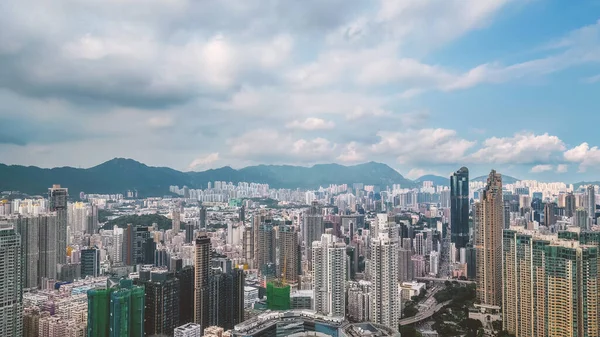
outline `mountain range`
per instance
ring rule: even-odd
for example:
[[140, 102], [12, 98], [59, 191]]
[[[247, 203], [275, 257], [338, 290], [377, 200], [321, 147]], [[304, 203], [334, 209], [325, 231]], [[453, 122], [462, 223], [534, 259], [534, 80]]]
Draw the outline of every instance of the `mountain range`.
[[[435, 175], [425, 175], [414, 180], [408, 179], [386, 164], [373, 162], [349, 166], [334, 164], [321, 164], [310, 167], [283, 165], [263, 165], [251, 166], [240, 169], [234, 169], [228, 166], [199, 172], [183, 172], [165, 167], [152, 167], [131, 159], [115, 158], [99, 165], [86, 169], [67, 167], [61, 167], [48, 169], [31, 166], [9, 165], [0, 164], [0, 191], [17, 191], [32, 195], [46, 194], [48, 188], [55, 184], [59, 184], [70, 189], [72, 195], [78, 192], [111, 194], [116, 193], [124, 193], [128, 190], [137, 190], [139, 196], [161, 196], [169, 193], [169, 186], [174, 185], [205, 189], [209, 182], [224, 181], [236, 183], [244, 181], [269, 184], [273, 188], [316, 188], [333, 184], [349, 184], [361, 182], [367, 185], [386, 186], [397, 184], [408, 188], [420, 186], [423, 181], [433, 181], [434, 185], [449, 185], [449, 178]], [[520, 180], [503, 174], [503, 184], [512, 184]], [[588, 184], [600, 184], [599, 182], [581, 182], [574, 184], [575, 188]], [[471, 181], [486, 181], [487, 176], [471, 178]]]
[[399, 183], [404, 187], [416, 186], [415, 182], [404, 177], [386, 164], [371, 162], [350, 166], [334, 164], [323, 164], [307, 167], [284, 165], [265, 165], [251, 166], [237, 170], [227, 166], [200, 172], [183, 172], [165, 167], [151, 167], [131, 159], [115, 158], [97, 166], [86, 169], [66, 167], [48, 169], [31, 166], [8, 165], [0, 164], [0, 191], [18, 191], [33, 195], [45, 194], [54, 183], [69, 188], [72, 195], [81, 191], [88, 193], [124, 193], [128, 190], [137, 190], [139, 196], [160, 196], [168, 194], [170, 185], [185, 186], [192, 188], [206, 188], [208, 183], [214, 181], [224, 181], [236, 183], [244, 181], [269, 184], [273, 188], [316, 188], [333, 184], [349, 184], [360, 182], [369, 185], [385, 186]]

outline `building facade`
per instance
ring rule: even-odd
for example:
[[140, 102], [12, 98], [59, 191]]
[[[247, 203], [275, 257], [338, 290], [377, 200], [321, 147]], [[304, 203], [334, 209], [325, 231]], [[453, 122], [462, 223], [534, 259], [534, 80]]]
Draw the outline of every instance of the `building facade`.
[[23, 332], [23, 300], [22, 295], [23, 291], [22, 268], [22, 261], [21, 238], [14, 225], [4, 223], [0, 223], [0, 324], [0, 336], [22, 336]]
[[48, 189], [49, 210], [56, 213], [56, 263], [62, 264], [66, 264], [66, 252], [68, 240], [67, 236], [68, 216], [68, 188], [63, 188], [59, 185], [53, 185], [53, 187]]
[[504, 283], [503, 300], [503, 321], [504, 329], [517, 337], [534, 336], [599, 336], [599, 309], [600, 301], [598, 295], [600, 276], [598, 272], [598, 242], [588, 245], [585, 236], [555, 235], [544, 235], [518, 227], [514, 227], [509, 230], [505, 230], [503, 236], [503, 279]]
[[462, 167], [450, 177], [450, 208], [451, 242], [454, 243], [457, 249], [466, 247], [469, 240], [469, 172], [466, 167]]
[[502, 180], [501, 175], [492, 170], [488, 177], [486, 186], [482, 193], [481, 201], [475, 204], [474, 208], [475, 230], [476, 267], [477, 297], [483, 304], [487, 305], [500, 306], [502, 302], [502, 233], [504, 225], [504, 213], [502, 189]]
[[390, 236], [388, 232], [382, 231], [378, 236], [371, 240], [370, 250], [369, 272], [371, 279], [371, 286], [370, 307], [371, 321], [382, 325], [393, 327], [397, 326], [400, 315], [400, 305], [398, 295], [398, 239]]
[[209, 238], [206, 233], [202, 233], [195, 239], [195, 278], [194, 301], [194, 322], [205, 328], [209, 326], [209, 283], [210, 269], [211, 243]]
[[347, 275], [346, 268], [347, 264], [346, 247], [345, 243], [336, 241], [334, 236], [330, 234], [322, 234], [320, 241], [316, 241], [312, 243], [313, 272], [313, 286], [314, 310], [323, 315], [344, 317], [346, 308], [345, 284]]

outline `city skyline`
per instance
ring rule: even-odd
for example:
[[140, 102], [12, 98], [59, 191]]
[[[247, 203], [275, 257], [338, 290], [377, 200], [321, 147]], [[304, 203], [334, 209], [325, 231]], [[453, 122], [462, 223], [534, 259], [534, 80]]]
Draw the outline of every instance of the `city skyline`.
[[[9, 126], [0, 132], [0, 156], [5, 163], [48, 167], [68, 165], [88, 167], [97, 164], [97, 158], [133, 157], [150, 165], [199, 170], [230, 165], [237, 167], [258, 164], [309, 164], [329, 162], [354, 163], [371, 160], [383, 162], [412, 178], [427, 173], [446, 175], [464, 164], [473, 172], [495, 170], [522, 178], [590, 180], [600, 160], [600, 140], [594, 121], [600, 102], [594, 98], [600, 85], [598, 1], [567, 2], [517, 1], [380, 1], [349, 4], [341, 1], [279, 2], [219, 2], [206, 7], [193, 1], [153, 2], [140, 11], [136, 2], [61, 1], [58, 6], [32, 0], [16, 2], [0, 11], [0, 56], [0, 100], [0, 123]], [[29, 24], [32, 14], [38, 24]]]

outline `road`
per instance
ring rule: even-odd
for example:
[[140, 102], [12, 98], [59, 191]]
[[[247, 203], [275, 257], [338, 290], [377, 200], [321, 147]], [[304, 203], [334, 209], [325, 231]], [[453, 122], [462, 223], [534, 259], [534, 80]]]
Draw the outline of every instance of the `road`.
[[402, 325], [407, 325], [414, 324], [429, 318], [444, 307], [444, 306], [449, 304], [452, 301], [448, 301], [441, 303], [434, 306], [422, 312], [419, 312], [417, 315], [399, 320], [399, 324]]
[[464, 280], [452, 279], [443, 278], [425, 277], [417, 277], [416, 279], [420, 281], [424, 281], [443, 282], [448, 281], [453, 282], [455, 281], [459, 283], [466, 284], [474, 284], [477, 282], [473, 281]]

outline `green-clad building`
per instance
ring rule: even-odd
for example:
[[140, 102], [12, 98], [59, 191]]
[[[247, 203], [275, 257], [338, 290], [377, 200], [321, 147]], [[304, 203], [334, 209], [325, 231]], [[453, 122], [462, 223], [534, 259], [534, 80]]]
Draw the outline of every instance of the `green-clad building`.
[[132, 337], [144, 335], [144, 288], [139, 286], [133, 286], [132, 280], [126, 279], [122, 279], [116, 284], [111, 284], [110, 279], [106, 289], [92, 289], [88, 291], [88, 337]]
[[291, 306], [291, 300], [290, 295], [291, 289], [290, 285], [281, 283], [280, 281], [267, 282], [267, 306], [269, 310], [289, 310]]

